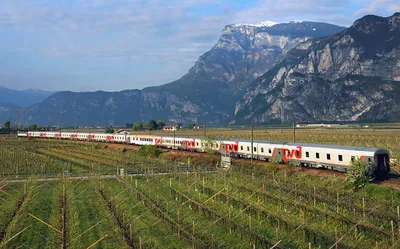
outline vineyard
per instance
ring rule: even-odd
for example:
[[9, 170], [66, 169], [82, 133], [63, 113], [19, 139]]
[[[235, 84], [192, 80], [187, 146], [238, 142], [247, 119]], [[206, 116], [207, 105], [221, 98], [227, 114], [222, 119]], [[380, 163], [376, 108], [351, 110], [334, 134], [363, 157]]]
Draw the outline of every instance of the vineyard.
[[[0, 248], [336, 248], [400, 248], [400, 191], [371, 183], [356, 192], [342, 177], [304, 174], [287, 165], [283, 167], [274, 164], [262, 165], [239, 162], [233, 164], [229, 170], [220, 169], [208, 159], [212, 155], [202, 154], [203, 160], [189, 160], [177, 152], [172, 156], [164, 151], [157, 157], [141, 156], [137, 147], [124, 145], [38, 139], [0, 138]], [[255, 139], [268, 139], [263, 131], [255, 130]], [[227, 134], [213, 130], [218, 138]], [[235, 136], [246, 138], [244, 133], [236, 132]], [[297, 138], [306, 140], [306, 136], [299, 134]], [[396, 147], [391, 141], [389, 145], [395, 151]], [[385, 143], [385, 139], [381, 138], [379, 143]], [[275, 130], [276, 137], [281, 133]], [[339, 140], [329, 141], [336, 144]]]

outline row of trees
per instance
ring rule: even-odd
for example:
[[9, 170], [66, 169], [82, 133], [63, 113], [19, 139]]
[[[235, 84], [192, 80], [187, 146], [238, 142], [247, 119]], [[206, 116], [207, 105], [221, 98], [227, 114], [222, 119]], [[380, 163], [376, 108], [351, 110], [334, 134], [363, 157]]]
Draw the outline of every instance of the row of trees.
[[163, 128], [166, 124], [166, 122], [165, 120], [161, 120], [155, 121], [157, 120], [150, 120], [149, 122], [143, 125], [141, 122], [136, 122], [133, 126], [133, 130], [135, 131], [139, 131], [142, 127], [152, 130], [159, 130]]
[[[148, 123], [144, 124], [140, 123], [142, 122], [137, 122], [133, 125], [133, 129], [134, 131], [138, 131], [142, 129], [142, 128], [146, 128], [152, 130], [161, 130], [165, 125], [166, 127], [166, 121], [164, 120], [157, 120], [159, 121], [154, 120], [150, 120]], [[193, 123], [194, 124], [188, 124], [185, 128], [192, 129], [197, 125]], [[178, 123], [177, 125], [178, 127], [182, 127], [182, 124]]]

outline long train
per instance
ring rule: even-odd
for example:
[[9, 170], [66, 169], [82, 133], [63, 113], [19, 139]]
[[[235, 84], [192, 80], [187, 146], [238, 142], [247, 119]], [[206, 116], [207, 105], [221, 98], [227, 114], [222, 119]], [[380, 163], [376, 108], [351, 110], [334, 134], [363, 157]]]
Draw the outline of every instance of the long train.
[[299, 166], [318, 168], [322, 168], [344, 172], [346, 172], [352, 161], [358, 158], [368, 166], [371, 173], [375, 175], [388, 173], [390, 171], [389, 154], [386, 150], [379, 148], [374, 148], [347, 146], [316, 144], [275, 142], [254, 140], [231, 140], [219, 139], [214, 141], [206, 140], [200, 138], [145, 135], [114, 134], [96, 133], [55, 132], [28, 131], [30, 132], [18, 132], [18, 137], [26, 137], [60, 139], [103, 142], [114, 143], [121, 143], [139, 145], [152, 145], [165, 148], [186, 150], [190, 151], [203, 152], [210, 149], [232, 157], [241, 158], [252, 158], [257, 160], [274, 161], [280, 163], [290, 163]]

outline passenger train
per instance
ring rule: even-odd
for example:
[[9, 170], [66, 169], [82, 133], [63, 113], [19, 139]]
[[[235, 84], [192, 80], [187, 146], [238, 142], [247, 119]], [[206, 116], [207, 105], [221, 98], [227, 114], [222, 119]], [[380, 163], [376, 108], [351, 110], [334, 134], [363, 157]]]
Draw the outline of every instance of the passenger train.
[[239, 158], [252, 158], [258, 160], [272, 161], [280, 163], [289, 163], [300, 166], [329, 169], [344, 172], [346, 172], [352, 161], [358, 158], [366, 164], [373, 175], [384, 174], [390, 172], [389, 158], [389, 154], [386, 150], [379, 148], [373, 148], [331, 145], [299, 143], [290, 143], [249, 140], [233, 140], [217, 139], [210, 144], [210, 142], [200, 138], [145, 135], [92, 133], [59, 132], [30, 131], [28, 132], [18, 132], [18, 137], [48, 138], [115, 143], [121, 143], [139, 145], [152, 145], [165, 148], [201, 152], [205, 152], [206, 148], [211, 149], [224, 155]]

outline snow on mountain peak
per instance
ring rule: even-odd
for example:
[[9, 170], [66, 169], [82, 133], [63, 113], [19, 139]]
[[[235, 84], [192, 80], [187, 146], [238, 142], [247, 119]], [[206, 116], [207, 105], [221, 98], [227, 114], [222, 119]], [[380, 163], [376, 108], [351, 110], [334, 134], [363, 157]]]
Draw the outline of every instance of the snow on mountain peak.
[[262, 27], [270, 27], [275, 25], [279, 23], [277, 23], [272, 21], [264, 21], [260, 22], [251, 24], [246, 24], [240, 23], [231, 25], [234, 27], [245, 26]]

